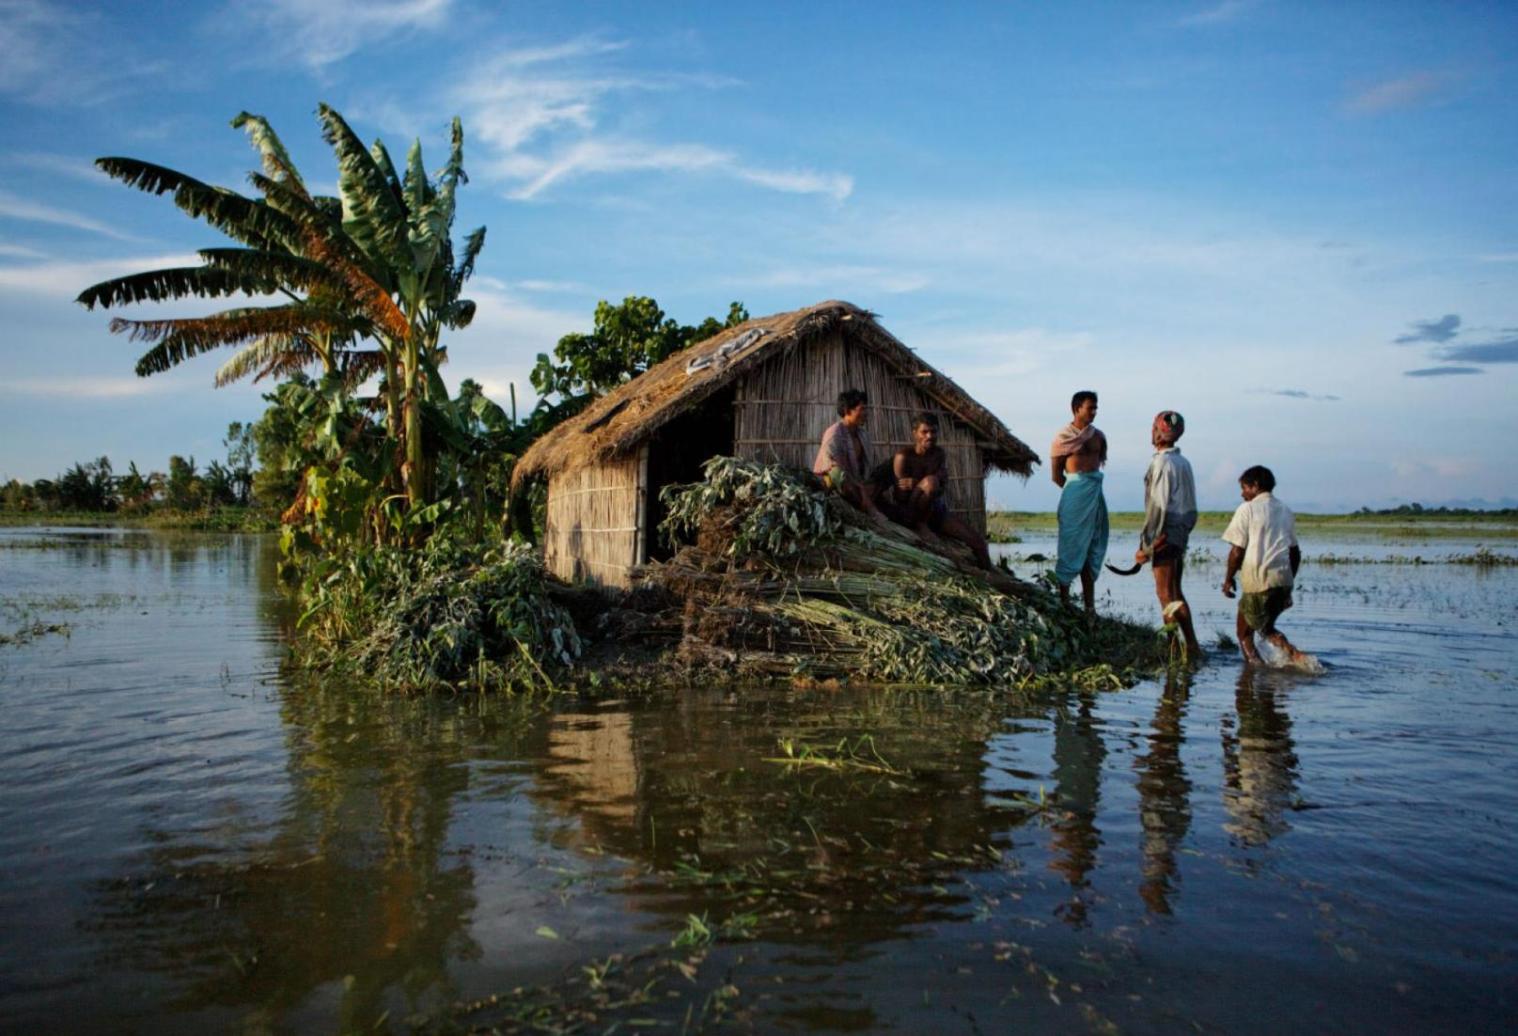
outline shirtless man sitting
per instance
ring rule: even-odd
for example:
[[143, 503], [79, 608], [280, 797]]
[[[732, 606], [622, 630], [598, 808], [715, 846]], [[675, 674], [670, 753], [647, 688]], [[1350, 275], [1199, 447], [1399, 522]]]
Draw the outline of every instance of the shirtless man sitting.
[[1081, 581], [1085, 610], [1089, 616], [1095, 613], [1094, 584], [1105, 558], [1109, 532], [1108, 514], [1102, 490], [1103, 474], [1101, 470], [1107, 459], [1107, 439], [1093, 424], [1098, 408], [1097, 393], [1084, 389], [1075, 393], [1071, 401], [1073, 420], [1056, 434], [1050, 449], [1050, 470], [1052, 479], [1062, 490], [1058, 511], [1059, 537], [1057, 562], [1055, 572], [1062, 600], [1068, 603], [1070, 584], [1078, 574]]
[[894, 481], [889, 494], [889, 515], [898, 522], [914, 529], [920, 534], [927, 530], [956, 539], [970, 547], [981, 567], [989, 569], [991, 565], [987, 543], [972, 527], [949, 511], [945, 494], [947, 478], [947, 454], [937, 443], [939, 424], [937, 416], [930, 412], [914, 414], [912, 423], [913, 445], [897, 451], [892, 461]]

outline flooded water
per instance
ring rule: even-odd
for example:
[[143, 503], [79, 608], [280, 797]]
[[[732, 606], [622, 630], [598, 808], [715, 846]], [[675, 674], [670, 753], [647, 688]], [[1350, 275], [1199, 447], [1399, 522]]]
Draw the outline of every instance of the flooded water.
[[[0, 634], [26, 632], [0, 648], [0, 1030], [29, 1032], [450, 1031], [473, 1027], [834, 1032], [1513, 1031], [1518, 1005], [1518, 567], [1311, 562], [1313, 556], [1372, 557], [1365, 542], [1312, 543], [1285, 631], [1328, 666], [1324, 675], [1245, 670], [1223, 649], [1193, 677], [1098, 694], [922, 693], [677, 690], [638, 700], [397, 699], [284, 679], [280, 669], [289, 618], [274, 588], [272, 540], [133, 532], [0, 529]], [[1233, 628], [1218, 561], [1196, 558], [1187, 579], [1204, 643]], [[1103, 609], [1157, 617], [1148, 576], [1102, 578]], [[1424, 553], [1470, 553], [1477, 544], [1444, 538]], [[1015, 560], [1048, 548], [1034, 540], [1005, 548]], [[1416, 553], [1383, 543], [1379, 557]]]

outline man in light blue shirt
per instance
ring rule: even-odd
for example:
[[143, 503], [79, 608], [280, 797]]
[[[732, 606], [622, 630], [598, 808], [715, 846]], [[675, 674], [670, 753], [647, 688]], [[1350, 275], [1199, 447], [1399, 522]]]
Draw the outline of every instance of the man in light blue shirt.
[[1182, 585], [1186, 548], [1198, 517], [1192, 468], [1176, 444], [1185, 429], [1184, 418], [1178, 412], [1166, 410], [1157, 415], [1152, 425], [1151, 440], [1156, 450], [1145, 476], [1145, 521], [1135, 558], [1140, 564], [1151, 559], [1156, 590], [1164, 622], [1175, 626], [1183, 635], [1188, 658], [1199, 659], [1202, 654]]

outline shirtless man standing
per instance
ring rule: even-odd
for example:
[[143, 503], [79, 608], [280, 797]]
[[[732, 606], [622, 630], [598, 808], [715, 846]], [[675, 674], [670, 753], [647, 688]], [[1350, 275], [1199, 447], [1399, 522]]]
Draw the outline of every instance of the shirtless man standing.
[[1069, 603], [1069, 588], [1076, 575], [1080, 576], [1085, 610], [1088, 615], [1095, 615], [1095, 580], [1105, 558], [1109, 532], [1108, 514], [1102, 491], [1103, 468], [1107, 459], [1107, 439], [1093, 424], [1098, 408], [1097, 393], [1085, 390], [1074, 393], [1071, 402], [1073, 421], [1055, 436], [1050, 449], [1050, 472], [1054, 483], [1062, 488], [1058, 512], [1059, 533], [1058, 556], [1055, 570], [1062, 601]]

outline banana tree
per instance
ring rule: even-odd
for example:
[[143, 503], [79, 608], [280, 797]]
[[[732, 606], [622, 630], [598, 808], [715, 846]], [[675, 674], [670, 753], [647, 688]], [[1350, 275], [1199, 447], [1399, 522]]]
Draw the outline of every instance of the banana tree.
[[325, 374], [351, 388], [372, 374], [382, 372], [388, 431], [399, 444], [395, 470], [413, 509], [429, 502], [431, 465], [423, 444], [421, 403], [428, 398], [448, 399], [437, 370], [446, 353], [440, 341], [443, 330], [466, 327], [476, 308], [460, 294], [484, 242], [484, 227], [470, 233], [456, 262], [451, 237], [457, 186], [464, 181], [461, 122], [453, 119], [450, 157], [434, 182], [425, 171], [419, 142], [412, 144], [404, 176], [399, 174], [381, 142], [366, 150], [341, 115], [323, 103], [318, 111], [324, 135], [339, 161], [339, 198], [312, 195], [267, 120], [244, 111], [232, 124], [247, 131], [263, 167], [248, 178], [262, 197], [250, 198], [157, 165], [126, 158], [103, 158], [96, 166], [130, 186], [158, 195], [171, 192], [176, 206], [226, 234], [243, 247], [202, 250], [200, 266], [146, 272], [103, 282], [85, 290], [77, 300], [88, 308], [196, 297], [282, 295], [280, 305], [238, 307], [197, 319], [113, 320], [110, 329], [153, 344], [136, 365], [139, 375], [151, 375], [211, 349], [236, 345], [240, 351], [217, 372], [218, 385], [249, 374], [283, 374], [319, 362]]

